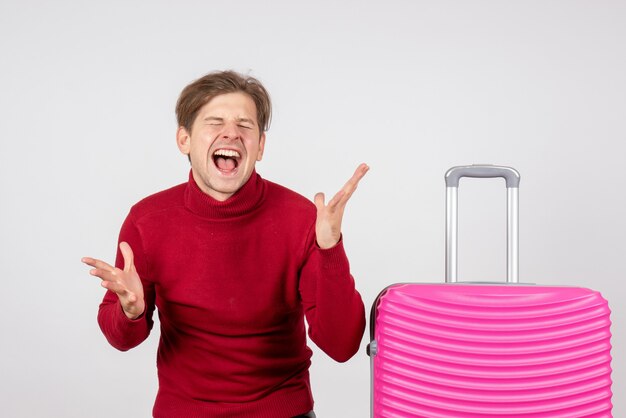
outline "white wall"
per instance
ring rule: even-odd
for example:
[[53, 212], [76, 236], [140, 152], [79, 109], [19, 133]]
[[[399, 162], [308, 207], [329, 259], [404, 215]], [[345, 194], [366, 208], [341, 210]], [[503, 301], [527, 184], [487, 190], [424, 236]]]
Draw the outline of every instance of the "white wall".
[[[157, 332], [143, 345], [127, 353], [117, 353], [102, 337], [94, 319], [103, 291], [79, 260], [85, 254], [112, 260], [119, 227], [131, 204], [144, 196], [187, 179], [188, 163], [175, 147], [174, 103], [183, 85], [214, 69], [233, 69], [250, 73], [264, 81], [274, 99], [275, 113], [260, 174], [312, 197], [316, 191], [335, 192], [362, 160], [372, 167], [350, 204], [345, 219], [345, 241], [358, 286], [368, 308], [381, 288], [398, 281], [442, 282], [444, 263], [444, 171], [453, 165], [486, 162], [513, 166], [521, 172], [521, 276], [524, 281], [592, 287], [604, 293], [613, 308], [614, 394], [626, 393], [624, 237], [626, 233], [623, 160], [626, 126], [626, 3], [622, 1], [273, 1], [62, 1], [3, 0], [0, 4], [0, 226], [2, 278], [0, 292], [0, 406], [5, 417], [149, 417], [156, 388], [155, 356]], [[504, 275], [504, 188], [500, 181], [463, 181], [461, 191], [461, 277], [465, 279], [498, 279]], [[321, 418], [369, 416], [369, 363], [364, 349], [346, 365], [335, 364], [316, 349], [312, 373], [317, 412]], [[626, 416], [626, 400], [615, 395], [614, 416]]]

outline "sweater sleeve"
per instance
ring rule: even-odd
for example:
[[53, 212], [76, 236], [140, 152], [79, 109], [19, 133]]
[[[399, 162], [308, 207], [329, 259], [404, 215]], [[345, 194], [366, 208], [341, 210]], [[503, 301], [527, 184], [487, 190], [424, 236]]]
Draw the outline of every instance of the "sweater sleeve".
[[360, 295], [355, 288], [355, 282], [350, 273], [349, 263], [345, 253], [342, 240], [336, 245], [329, 249], [320, 249], [316, 244], [314, 231], [310, 232], [307, 244], [307, 256], [301, 272], [299, 289], [307, 321], [309, 325], [309, 336], [325, 353], [338, 362], [344, 362], [348, 360], [358, 351], [365, 329], [365, 309]]
[[119, 248], [119, 242], [127, 242], [133, 250], [135, 266], [143, 285], [145, 305], [145, 312], [134, 320], [129, 319], [124, 312], [117, 296], [114, 292], [107, 291], [99, 308], [98, 317], [98, 322], [103, 333], [111, 345], [120, 351], [126, 351], [138, 345], [147, 338], [153, 325], [152, 315], [155, 307], [155, 297], [154, 286], [149, 280], [144, 248], [140, 233], [135, 223], [131, 212], [126, 219], [120, 231], [115, 266], [123, 270], [124, 263], [123, 257]]

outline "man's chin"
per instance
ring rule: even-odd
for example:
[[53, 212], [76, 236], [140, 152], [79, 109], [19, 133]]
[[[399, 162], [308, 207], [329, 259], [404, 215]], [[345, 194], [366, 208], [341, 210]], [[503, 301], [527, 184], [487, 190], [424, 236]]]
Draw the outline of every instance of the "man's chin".
[[[227, 198], [234, 194], [246, 183], [247, 179], [243, 179], [241, 176], [225, 177], [220, 176], [216, 178], [212, 178], [211, 184], [209, 185], [210, 189], [216, 193]], [[225, 200], [224, 198], [219, 200]]]

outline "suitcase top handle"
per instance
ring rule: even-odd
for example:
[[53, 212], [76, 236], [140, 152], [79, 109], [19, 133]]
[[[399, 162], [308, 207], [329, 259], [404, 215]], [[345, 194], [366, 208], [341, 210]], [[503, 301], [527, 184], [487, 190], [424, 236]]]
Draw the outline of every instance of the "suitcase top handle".
[[458, 187], [460, 178], [464, 177], [485, 178], [503, 177], [506, 181], [507, 195], [507, 283], [519, 283], [519, 253], [518, 249], [519, 239], [519, 209], [518, 198], [520, 175], [518, 171], [510, 167], [487, 165], [454, 166], [446, 172], [445, 177], [447, 193], [446, 198], [446, 283], [452, 283], [457, 282], [458, 272]]
[[501, 177], [505, 179], [507, 188], [519, 188], [520, 176], [518, 171], [510, 167], [489, 165], [471, 165], [469, 166], [458, 166], [450, 168], [445, 174], [446, 186], [449, 187], [458, 187], [460, 178], [464, 177], [483, 178], [494, 178]]

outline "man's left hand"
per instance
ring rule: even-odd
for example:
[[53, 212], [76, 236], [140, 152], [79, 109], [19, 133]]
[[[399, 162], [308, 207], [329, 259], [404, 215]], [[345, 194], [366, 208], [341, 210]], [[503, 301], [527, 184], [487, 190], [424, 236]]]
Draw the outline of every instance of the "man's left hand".
[[318, 193], [315, 195], [314, 202], [317, 208], [316, 235], [318, 246], [323, 249], [327, 249], [332, 247], [338, 243], [341, 237], [341, 225], [345, 206], [357, 187], [359, 182], [369, 169], [365, 163], [359, 165], [353, 175], [338, 193], [325, 205], [325, 198], [323, 193]]

